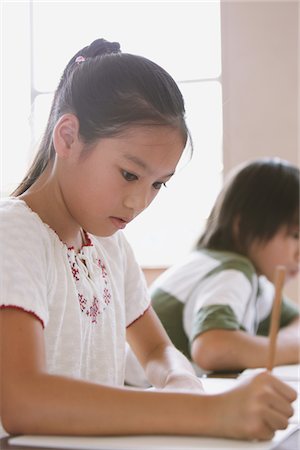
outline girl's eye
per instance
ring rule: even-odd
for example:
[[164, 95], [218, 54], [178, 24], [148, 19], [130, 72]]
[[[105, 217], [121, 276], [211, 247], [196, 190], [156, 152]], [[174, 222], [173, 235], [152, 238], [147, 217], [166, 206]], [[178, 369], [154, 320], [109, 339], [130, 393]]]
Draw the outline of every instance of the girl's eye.
[[124, 170], [123, 169], [122, 174], [123, 178], [127, 181], [134, 181], [138, 179], [137, 176], [131, 173]]
[[159, 189], [163, 186], [162, 185], [165, 187], [167, 187], [167, 186], [165, 182], [157, 182], [153, 183], [153, 185], [154, 189], [159, 190], [161, 190]]
[[292, 238], [298, 240], [299, 240], [299, 229], [296, 227], [291, 227], [288, 231], [288, 235]]

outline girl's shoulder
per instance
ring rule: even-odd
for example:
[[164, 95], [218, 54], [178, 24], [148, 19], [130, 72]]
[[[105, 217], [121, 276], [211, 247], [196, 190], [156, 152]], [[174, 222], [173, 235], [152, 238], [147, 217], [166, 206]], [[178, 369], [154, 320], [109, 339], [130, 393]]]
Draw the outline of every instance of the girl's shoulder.
[[6, 227], [4, 228], [20, 226], [27, 228], [26, 227], [35, 223], [39, 224], [40, 220], [38, 220], [37, 214], [32, 211], [23, 200], [16, 198], [10, 197], [12, 198], [5, 198], [0, 200], [0, 216], [1, 228]]
[[0, 199], [0, 213], [1, 215], [6, 214], [16, 214], [23, 209], [23, 201], [15, 197], [6, 197], [8, 198], [4, 198]]
[[20, 199], [16, 197], [7, 197], [9, 198], [4, 198], [0, 200], [0, 214], [1, 218], [6, 219], [10, 219], [12, 220], [17, 219], [21, 220], [25, 222], [35, 222], [40, 221], [39, 216], [28, 207], [24, 200]]
[[6, 246], [16, 245], [22, 241], [22, 246], [29, 246], [31, 243], [36, 249], [37, 245], [42, 247], [49, 246], [55, 238], [54, 233], [41, 219], [38, 214], [31, 210], [27, 204], [21, 199], [11, 197], [11, 198], [0, 199], [0, 240], [5, 242]]

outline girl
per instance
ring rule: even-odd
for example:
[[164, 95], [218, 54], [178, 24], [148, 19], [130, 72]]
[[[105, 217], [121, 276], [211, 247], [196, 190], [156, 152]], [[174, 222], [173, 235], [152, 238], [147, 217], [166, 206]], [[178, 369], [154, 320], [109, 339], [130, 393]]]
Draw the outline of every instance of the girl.
[[[67, 65], [55, 94], [46, 131], [36, 158], [28, 173], [11, 198], [2, 201], [0, 209], [1, 249], [1, 299], [2, 353], [1, 412], [4, 426], [9, 433], [94, 435], [145, 434], [181, 434], [223, 436], [248, 439], [270, 439], [276, 430], [285, 428], [292, 413], [291, 403], [295, 398], [296, 392], [266, 372], [227, 393], [209, 396], [203, 394], [201, 384], [188, 361], [171, 343], [150, 305], [144, 280], [121, 230], [151, 203], [161, 187], [172, 177], [187, 141], [188, 134], [184, 118], [184, 106], [181, 94], [172, 78], [161, 68], [145, 58], [120, 52], [119, 45], [100, 39], [78, 52]], [[124, 358], [126, 337], [143, 366], [150, 381], [160, 391], [142, 391], [124, 387]]]
[[[152, 294], [153, 306], [174, 344], [199, 368], [206, 371], [239, 370], [249, 367], [264, 367], [267, 361], [268, 343], [268, 333], [274, 290], [272, 283], [276, 265], [286, 266], [286, 282], [295, 277], [299, 269], [299, 169], [288, 163], [275, 158], [255, 160], [238, 169], [225, 185], [212, 210], [203, 233], [197, 244], [196, 250], [178, 265], [165, 272], [153, 285]], [[279, 365], [298, 363], [300, 359], [299, 330], [299, 310], [295, 304], [283, 298], [280, 327], [275, 363]]]

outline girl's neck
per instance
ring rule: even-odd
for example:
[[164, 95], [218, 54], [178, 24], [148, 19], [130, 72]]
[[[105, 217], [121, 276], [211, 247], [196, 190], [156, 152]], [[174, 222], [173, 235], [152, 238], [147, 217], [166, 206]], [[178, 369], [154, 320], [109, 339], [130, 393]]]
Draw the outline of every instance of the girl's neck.
[[70, 214], [65, 204], [58, 185], [46, 174], [42, 174], [36, 182], [24, 193], [18, 197], [24, 201], [34, 212], [38, 214], [42, 221], [55, 231], [59, 238], [63, 242], [69, 247], [74, 247], [75, 251], [80, 250], [85, 243], [85, 238], [81, 227], [73, 218]]

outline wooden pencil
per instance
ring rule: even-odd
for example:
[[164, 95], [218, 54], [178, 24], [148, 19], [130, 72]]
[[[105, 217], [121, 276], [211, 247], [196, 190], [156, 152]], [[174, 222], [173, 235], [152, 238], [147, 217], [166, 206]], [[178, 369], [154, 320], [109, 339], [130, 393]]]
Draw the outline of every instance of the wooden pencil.
[[277, 266], [275, 273], [275, 291], [273, 305], [272, 307], [271, 320], [269, 332], [269, 346], [267, 366], [267, 370], [272, 371], [274, 364], [276, 348], [276, 343], [277, 335], [279, 327], [280, 319], [280, 315], [282, 296], [282, 290], [284, 282], [286, 270], [284, 266]]

